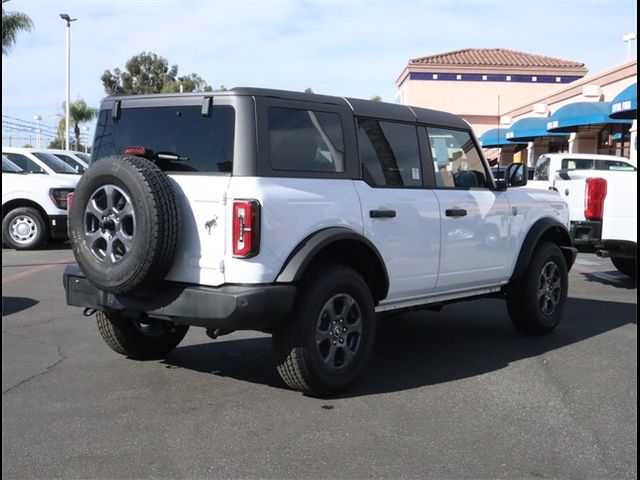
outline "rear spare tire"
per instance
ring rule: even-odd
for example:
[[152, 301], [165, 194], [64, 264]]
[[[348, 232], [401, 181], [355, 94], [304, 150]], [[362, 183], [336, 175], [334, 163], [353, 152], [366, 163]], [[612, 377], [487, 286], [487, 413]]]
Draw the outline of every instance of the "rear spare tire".
[[168, 178], [153, 162], [143, 158], [128, 156], [112, 156], [93, 163], [82, 176], [77, 185], [69, 220], [71, 245], [77, 262], [89, 281], [101, 289], [114, 293], [124, 293], [147, 287], [162, 280], [172, 265], [176, 250], [180, 223], [177, 198]]

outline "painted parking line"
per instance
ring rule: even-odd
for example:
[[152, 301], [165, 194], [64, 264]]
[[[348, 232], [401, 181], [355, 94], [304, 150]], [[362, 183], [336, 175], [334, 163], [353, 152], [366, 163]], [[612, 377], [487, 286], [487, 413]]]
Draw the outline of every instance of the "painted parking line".
[[589, 266], [595, 266], [603, 264], [601, 263], [592, 261], [578, 258], [578, 259], [575, 260], [575, 264]]
[[62, 260], [50, 263], [51, 264], [42, 265], [25, 270], [12, 275], [7, 276], [2, 278], [2, 285], [4, 285], [15, 281], [20, 280], [34, 274], [48, 269], [52, 267], [64, 264], [69, 264], [73, 262], [73, 260], [70, 259], [66, 260]]

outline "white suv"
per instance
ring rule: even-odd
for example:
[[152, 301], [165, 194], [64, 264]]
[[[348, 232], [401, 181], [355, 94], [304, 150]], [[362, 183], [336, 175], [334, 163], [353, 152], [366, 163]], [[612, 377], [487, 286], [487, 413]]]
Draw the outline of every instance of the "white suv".
[[[92, 163], [78, 184], [70, 215], [71, 242], [79, 267], [67, 269], [64, 280], [68, 303], [97, 311], [98, 327], [106, 343], [117, 352], [135, 359], [160, 358], [178, 345], [190, 325], [204, 327], [212, 338], [241, 328], [272, 332], [280, 376], [291, 388], [322, 396], [345, 389], [359, 375], [372, 351], [378, 315], [488, 295], [506, 298], [512, 323], [525, 333], [547, 333], [559, 323], [567, 293], [567, 273], [576, 256], [568, 231], [568, 209], [557, 193], [508, 188], [506, 180], [494, 180], [469, 125], [455, 115], [411, 107], [353, 99], [281, 91], [243, 88], [215, 94], [110, 97], [104, 100], [97, 124]], [[506, 173], [512, 187], [527, 184], [526, 166], [513, 164]]]

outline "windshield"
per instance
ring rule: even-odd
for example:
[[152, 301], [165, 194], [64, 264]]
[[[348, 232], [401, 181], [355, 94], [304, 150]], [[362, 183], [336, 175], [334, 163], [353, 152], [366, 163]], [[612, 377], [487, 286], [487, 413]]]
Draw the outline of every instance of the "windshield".
[[52, 155], [61, 160], [73, 169], [74, 169], [76, 173], [82, 173], [87, 169], [74, 158], [68, 155], [56, 153]]
[[33, 155], [41, 161], [48, 167], [52, 169], [55, 173], [64, 174], [75, 174], [79, 173], [74, 169], [61, 160], [51, 154], [39, 152], [33, 152]]
[[90, 163], [90, 155], [85, 153], [78, 152], [74, 152], [74, 154], [82, 160], [86, 162], [87, 164]]
[[10, 161], [7, 157], [3, 155], [2, 160], [2, 172], [5, 173], [24, 173], [24, 171], [14, 163]]

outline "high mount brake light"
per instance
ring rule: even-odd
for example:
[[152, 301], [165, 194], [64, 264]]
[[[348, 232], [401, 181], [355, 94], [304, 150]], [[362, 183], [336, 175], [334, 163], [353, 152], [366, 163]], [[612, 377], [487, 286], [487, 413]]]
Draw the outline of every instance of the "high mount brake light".
[[260, 203], [255, 200], [237, 200], [233, 202], [233, 214], [232, 233], [233, 253], [234, 257], [243, 258], [249, 258], [255, 256], [259, 253], [260, 243]]
[[136, 155], [145, 157], [149, 156], [152, 152], [152, 151], [143, 147], [136, 146], [132, 146], [130, 147], [126, 147], [124, 150], [124, 154], [127, 155]]

